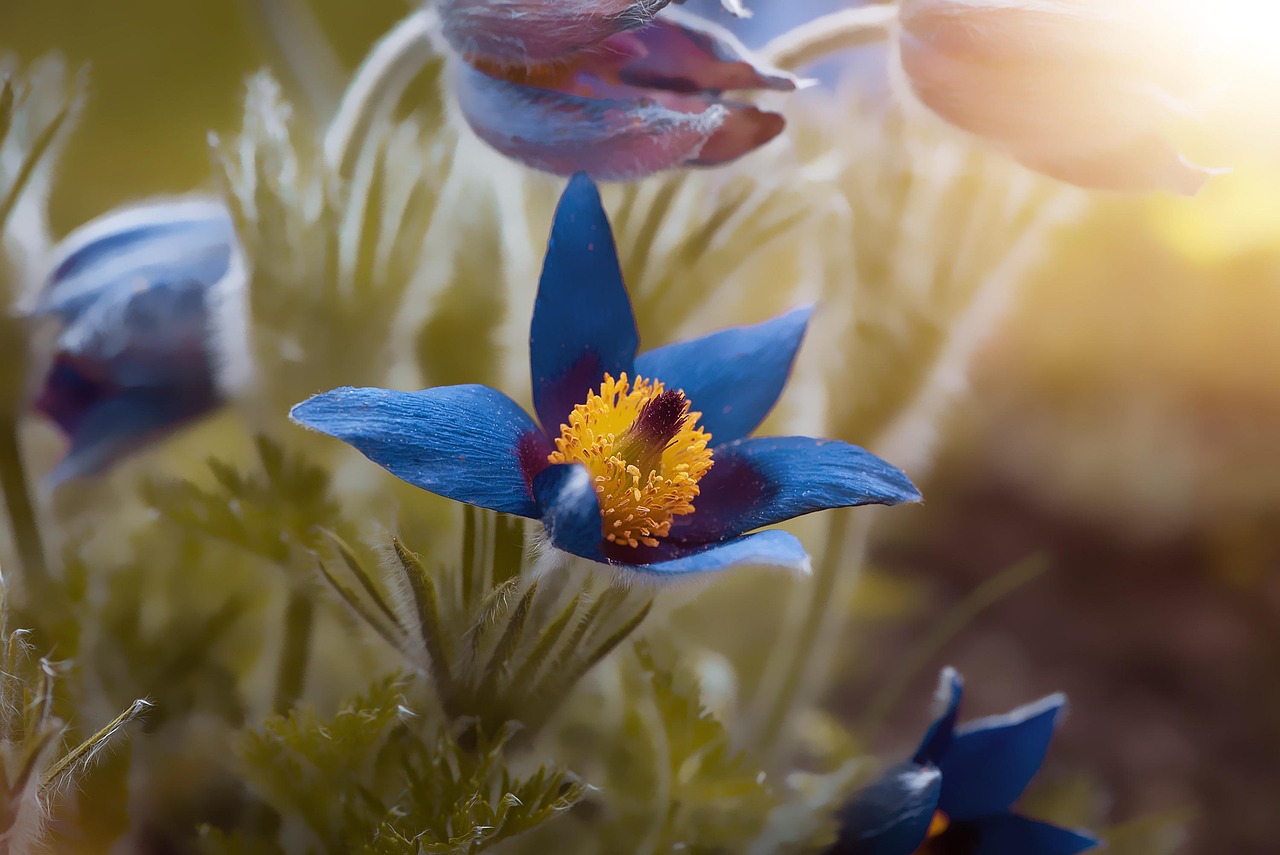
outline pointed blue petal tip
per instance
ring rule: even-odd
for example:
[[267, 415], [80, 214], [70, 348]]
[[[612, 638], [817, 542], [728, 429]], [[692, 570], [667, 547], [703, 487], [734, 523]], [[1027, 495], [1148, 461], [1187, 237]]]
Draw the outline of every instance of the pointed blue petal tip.
[[530, 357], [534, 406], [544, 429], [552, 436], [590, 389], [598, 387], [605, 374], [633, 373], [639, 335], [621, 271], [611, 229], [595, 184], [581, 173], [573, 177], [557, 205], [530, 329]]
[[944, 788], [942, 809], [955, 819], [976, 818], [1005, 812], [1018, 800], [1043, 763], [1059, 716], [1065, 704], [1065, 695], [1055, 694], [1002, 715], [975, 720], [957, 728], [951, 744], [937, 763], [945, 779], [955, 782], [956, 786]]
[[745, 437], [754, 431], [774, 407], [788, 379], [814, 307], [803, 306], [761, 324], [725, 329], [697, 339], [673, 344], [644, 353], [636, 359], [636, 370], [641, 376], [661, 380], [667, 387], [682, 390], [701, 414], [700, 425], [711, 434], [713, 447]]
[[1089, 834], [1012, 814], [981, 819], [974, 823], [979, 839], [974, 855], [1075, 855], [1099, 847], [1100, 841]]

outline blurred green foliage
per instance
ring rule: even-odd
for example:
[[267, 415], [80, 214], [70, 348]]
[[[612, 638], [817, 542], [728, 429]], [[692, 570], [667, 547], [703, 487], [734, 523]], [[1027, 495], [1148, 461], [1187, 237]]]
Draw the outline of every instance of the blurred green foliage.
[[[107, 4], [83, 0], [52, 0], [39, 3], [4, 3], [0, 8], [0, 51], [12, 51], [29, 60], [53, 50], [63, 54], [73, 67], [88, 65], [92, 78], [89, 105], [61, 166], [50, 213], [55, 233], [59, 234], [125, 201], [212, 186], [207, 138], [210, 131], [223, 132], [240, 126], [245, 77], [267, 64], [270, 53], [266, 34], [253, 13], [255, 0], [124, 0]], [[338, 0], [319, 0], [312, 5], [344, 68], [353, 69], [369, 46], [406, 8], [402, 0], [367, 0], [356, 5]]]

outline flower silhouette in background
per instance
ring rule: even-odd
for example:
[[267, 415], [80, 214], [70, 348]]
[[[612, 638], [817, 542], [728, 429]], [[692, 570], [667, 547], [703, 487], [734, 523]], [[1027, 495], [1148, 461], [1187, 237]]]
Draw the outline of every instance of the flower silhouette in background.
[[1017, 160], [1033, 170], [1084, 188], [1140, 192], [1159, 189], [1193, 195], [1214, 171], [1195, 166], [1184, 157], [1170, 135], [1188, 114], [1187, 99], [1195, 86], [1195, 41], [1158, 2], [1115, 2], [1109, 0], [902, 0], [899, 11], [901, 64], [912, 91], [928, 108], [951, 124], [1002, 146]]
[[939, 693], [945, 711], [930, 727], [912, 759], [892, 768], [854, 798], [842, 809], [840, 838], [828, 855], [1045, 855], [1072, 855], [1094, 848], [1099, 842], [1091, 836], [1020, 816], [1010, 810], [1041, 766], [1066, 698], [1057, 693], [1005, 714], [956, 726], [963, 685], [958, 673], [948, 668], [942, 672]]
[[177, 200], [126, 207], [100, 217], [69, 235], [55, 252], [53, 268], [30, 314], [36, 322], [53, 321], [57, 329], [52, 358], [34, 407], [52, 420], [69, 439], [69, 451], [50, 476], [51, 483], [99, 473], [132, 451], [219, 406], [245, 377], [244, 350], [233, 337], [244, 332], [236, 320], [244, 285], [244, 267], [230, 214], [221, 203], [207, 200]]
[[565, 176], [581, 170], [601, 180], [631, 180], [671, 167], [720, 165], [736, 159], [778, 136], [786, 123], [781, 115], [724, 97], [725, 92], [759, 89], [789, 91], [797, 88], [797, 78], [761, 63], [728, 31], [702, 18], [667, 7], [670, 0], [442, 0], [436, 4], [445, 40], [466, 61], [455, 65], [454, 82], [460, 110], [477, 135], [503, 154], [533, 167]]
[[804, 568], [808, 559], [798, 539], [783, 531], [746, 532], [826, 508], [917, 501], [920, 494], [901, 471], [864, 450], [843, 442], [802, 437], [746, 438], [772, 408], [783, 387], [807, 325], [810, 309], [800, 309], [756, 326], [730, 329], [637, 355], [639, 338], [608, 222], [594, 184], [581, 173], [570, 182], [557, 209], [531, 325], [530, 344], [533, 401], [539, 424], [502, 393], [481, 385], [441, 387], [414, 392], [344, 387], [296, 405], [291, 414], [298, 423], [346, 441], [399, 478], [445, 497], [502, 512], [542, 520], [551, 544], [566, 553], [660, 577], [694, 573], [747, 562]]

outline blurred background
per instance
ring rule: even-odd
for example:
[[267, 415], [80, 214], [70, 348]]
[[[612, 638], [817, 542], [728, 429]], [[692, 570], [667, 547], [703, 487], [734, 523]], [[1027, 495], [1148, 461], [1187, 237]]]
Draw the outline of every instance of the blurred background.
[[[1103, 199], [1058, 241], [1052, 259], [1023, 286], [1014, 310], [981, 351], [971, 373], [971, 390], [949, 417], [937, 467], [924, 489], [929, 502], [883, 541], [851, 646], [876, 654], [850, 657], [836, 701], [854, 722], [894, 676], [886, 670], [915, 656], [920, 664], [902, 690], [908, 711], [876, 736], [877, 751], [898, 751], [919, 733], [937, 666], [953, 663], [969, 678], [969, 715], [999, 712], [1059, 688], [1071, 698], [1071, 715], [1053, 750], [1046, 786], [1079, 790], [1117, 818], [1194, 816], [1191, 852], [1275, 852], [1273, 812], [1280, 795], [1280, 379], [1280, 143], [1275, 108], [1264, 109], [1270, 78], [1257, 68], [1259, 86], [1224, 100], [1214, 145], [1199, 159], [1235, 167], [1194, 199]], [[269, 43], [245, 5], [225, 0], [57, 0], [23, 3], [0, 2], [0, 48], [28, 60], [54, 48], [91, 69], [90, 102], [57, 179], [51, 217], [57, 235], [123, 201], [210, 186], [208, 135], [238, 128], [245, 76], [271, 60]], [[407, 7], [399, 0], [314, 0], [319, 19], [349, 69]], [[754, 40], [772, 25], [768, 11], [793, 0], [757, 0]], [[959, 615], [941, 653], [925, 643]], [[874, 52], [863, 56], [874, 89], [884, 84]], [[1002, 578], [1014, 581], [993, 596], [986, 584]]]

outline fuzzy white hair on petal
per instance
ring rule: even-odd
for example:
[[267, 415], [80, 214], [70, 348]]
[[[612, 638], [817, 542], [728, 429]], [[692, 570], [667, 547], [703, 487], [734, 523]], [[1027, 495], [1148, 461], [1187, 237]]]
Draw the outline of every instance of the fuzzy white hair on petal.
[[551, 541], [543, 528], [537, 528], [529, 539], [529, 547], [530, 559], [528, 574], [532, 580], [539, 580], [547, 576], [561, 571], [578, 557], [556, 547]]
[[914, 794], [923, 792], [930, 788], [941, 776], [940, 770], [932, 766], [913, 766], [899, 771], [895, 776], [904, 790]]
[[1051, 711], [1056, 711], [1055, 727], [1060, 724], [1066, 709], [1067, 700], [1064, 693], [1058, 692], [1019, 707], [1008, 713], [990, 716], [967, 722], [955, 730], [958, 735], [979, 730], [1014, 726]]
[[945, 666], [940, 673], [932, 704], [932, 714], [934, 718], [941, 717], [951, 705], [953, 682], [958, 682], [963, 688], [963, 679], [955, 668], [951, 666]]

